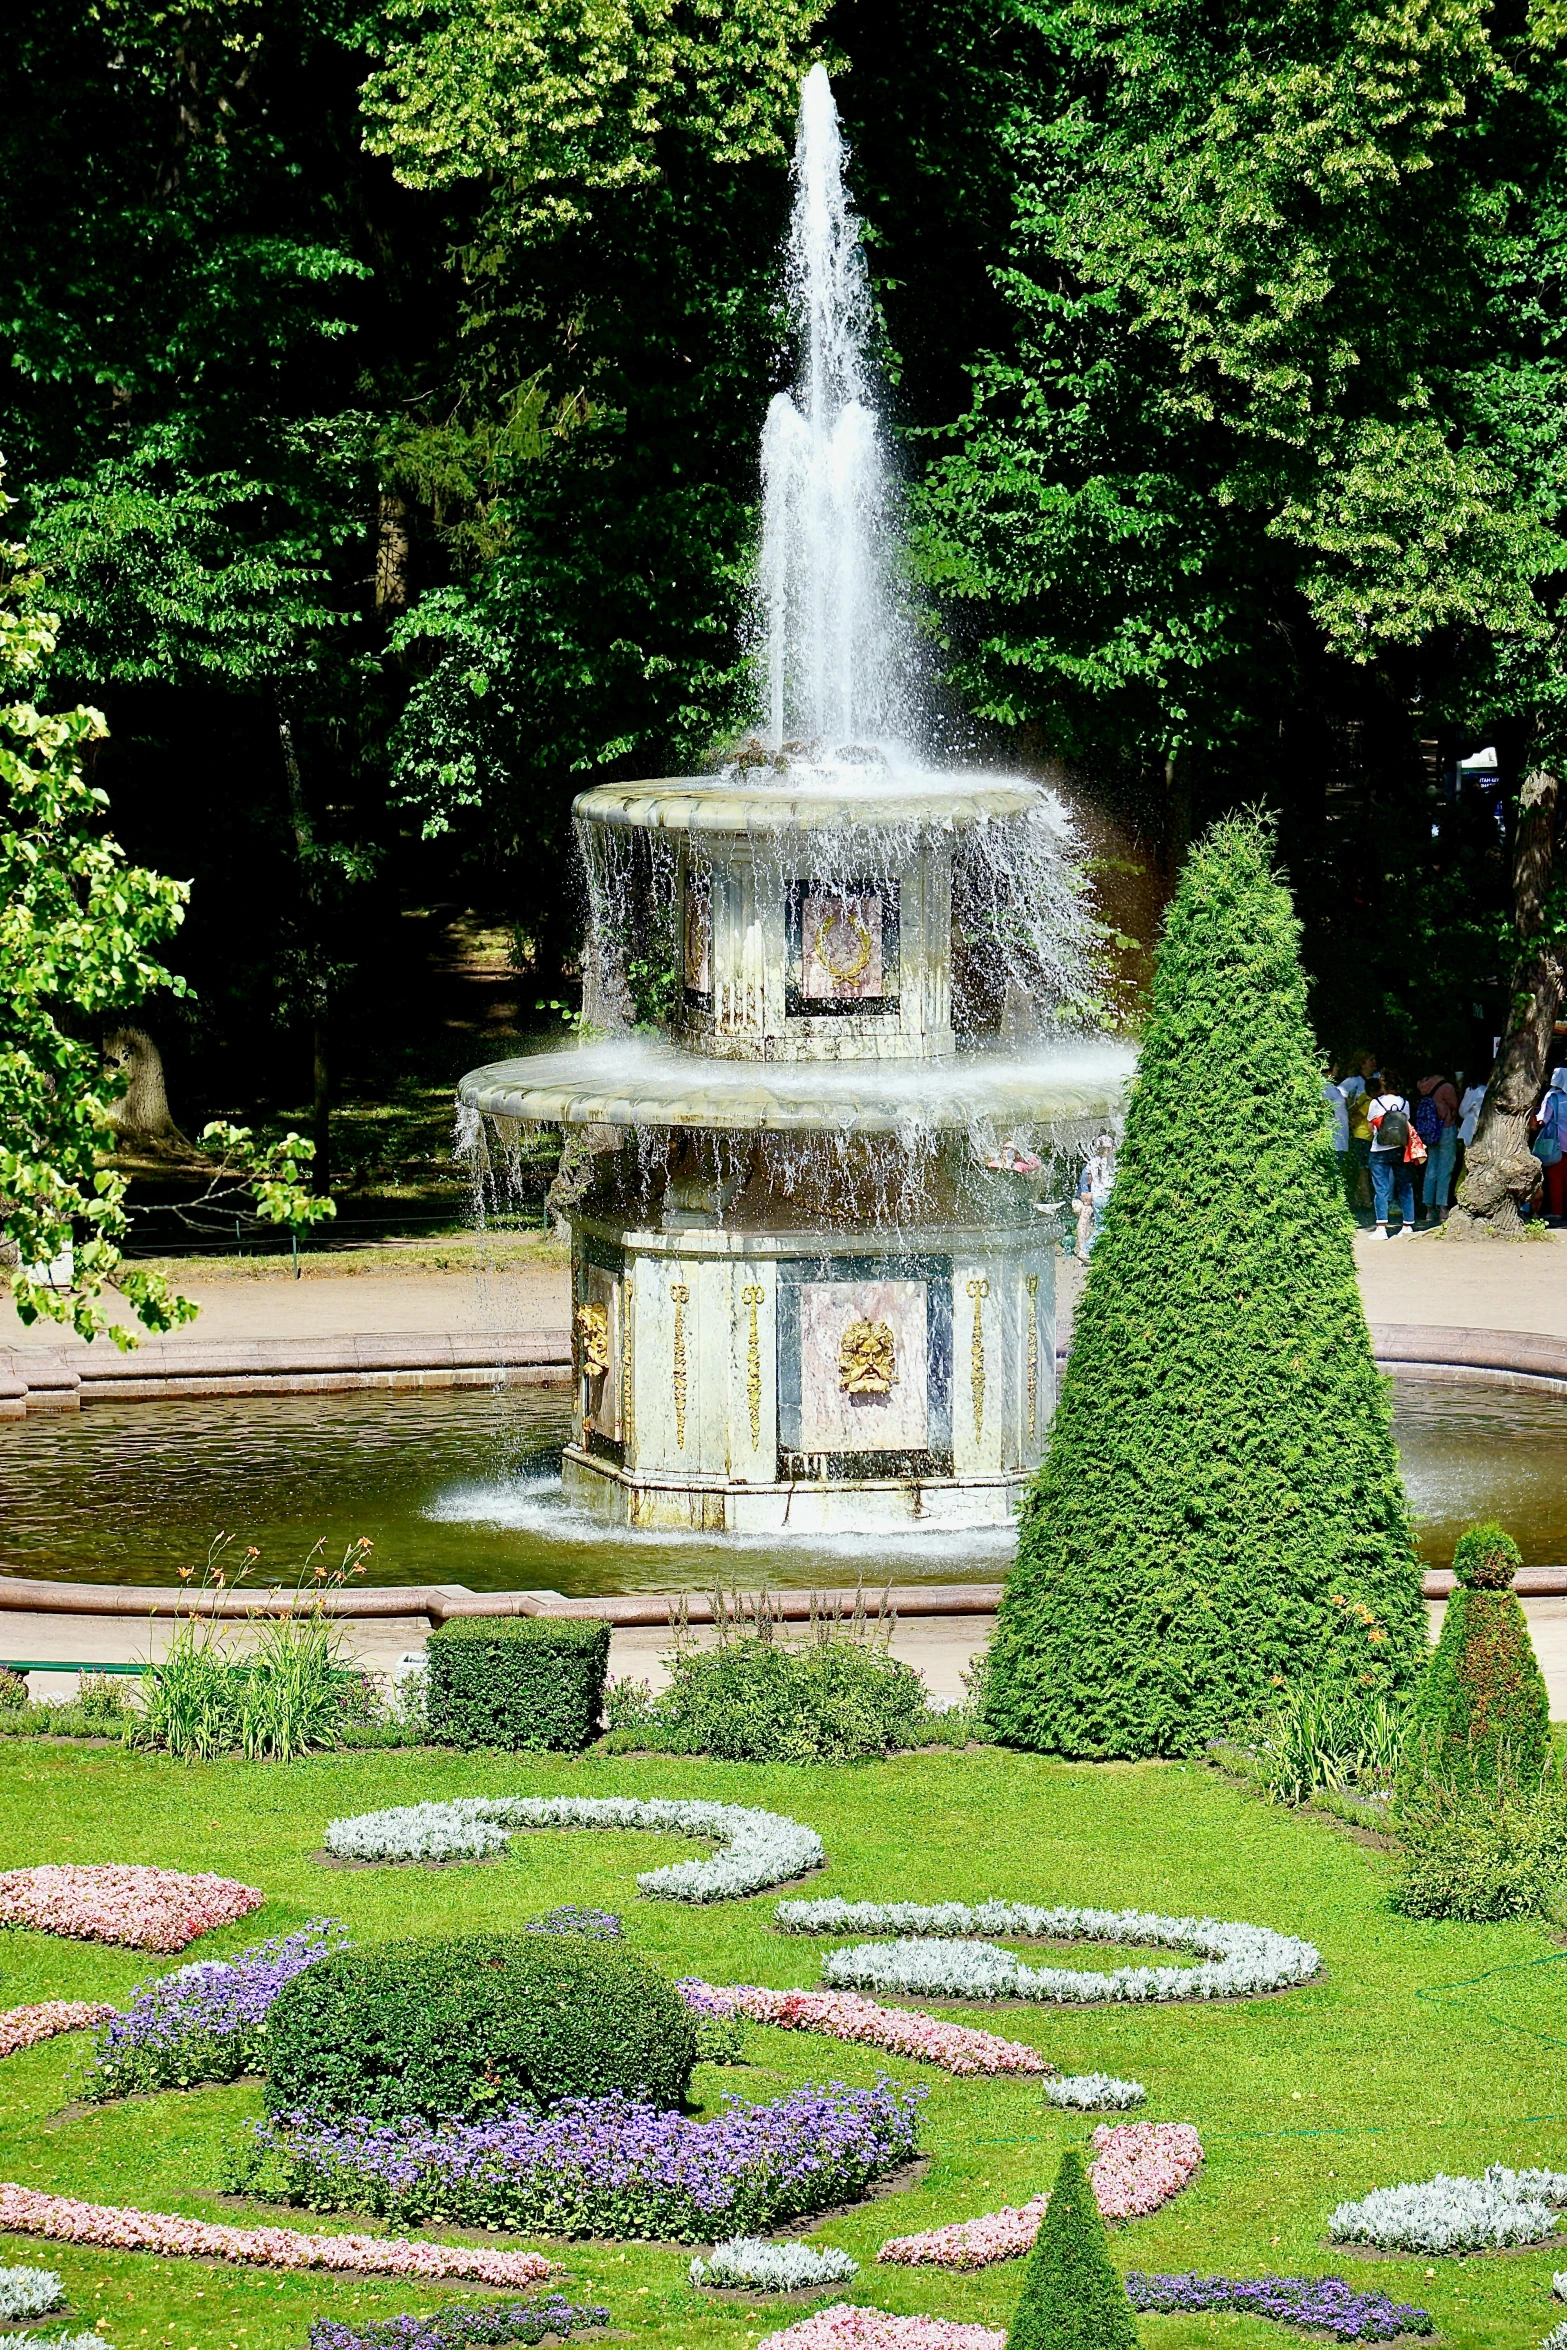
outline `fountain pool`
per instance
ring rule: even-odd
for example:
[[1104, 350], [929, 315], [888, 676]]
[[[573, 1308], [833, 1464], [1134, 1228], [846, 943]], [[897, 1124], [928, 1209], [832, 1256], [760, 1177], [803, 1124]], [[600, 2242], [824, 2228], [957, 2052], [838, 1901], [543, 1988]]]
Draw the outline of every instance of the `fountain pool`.
[[[552, 1588], [573, 1595], [708, 1588], [715, 1579], [802, 1587], [890, 1577], [899, 1582], [997, 1581], [1012, 1557], [1010, 1529], [821, 1538], [807, 1543], [661, 1532], [608, 1535], [598, 1516], [572, 1508], [560, 1489], [561, 1452], [571, 1432], [570, 1398], [560, 1391], [513, 1388], [91, 1405], [78, 1415], [41, 1415], [7, 1426], [0, 1461], [6, 1568], [21, 1575], [170, 1586], [178, 1567], [198, 1562], [220, 1528], [261, 1547], [264, 1572], [285, 1577], [318, 1536], [333, 1556], [360, 1534], [375, 1540], [369, 1580], [379, 1584], [454, 1582], [477, 1589]], [[1516, 1535], [1529, 1565], [1567, 1564], [1567, 1399], [1483, 1382], [1405, 1380], [1395, 1383], [1395, 1430], [1427, 1564], [1446, 1565], [1464, 1525], [1497, 1514]]]

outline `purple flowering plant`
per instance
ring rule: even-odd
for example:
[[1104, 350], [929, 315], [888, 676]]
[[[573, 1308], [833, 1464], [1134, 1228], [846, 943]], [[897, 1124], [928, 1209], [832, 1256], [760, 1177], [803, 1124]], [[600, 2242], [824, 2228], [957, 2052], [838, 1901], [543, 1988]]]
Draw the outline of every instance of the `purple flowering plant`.
[[567, 1935], [593, 1940], [623, 1939], [623, 1922], [618, 1914], [597, 1908], [568, 1904], [557, 1907], [539, 1918], [527, 1921], [523, 1930], [531, 1934]]
[[872, 2089], [807, 2085], [770, 2104], [749, 2105], [730, 2095], [719, 2115], [704, 2122], [617, 2096], [565, 2102], [544, 2117], [517, 2108], [498, 2121], [431, 2123], [412, 2116], [387, 2124], [293, 2112], [256, 2125], [230, 2157], [226, 2182], [232, 2190], [331, 2211], [365, 2211], [401, 2226], [438, 2222], [528, 2233], [705, 2242], [738, 2233], [763, 2231], [852, 2199], [917, 2153], [916, 2119], [924, 2090], [879, 2079]]
[[480, 2350], [480, 2346], [538, 2343], [548, 2333], [567, 2338], [574, 2330], [607, 2325], [611, 2312], [604, 2306], [572, 2304], [556, 2292], [525, 2302], [475, 2305], [448, 2305], [430, 2314], [411, 2313], [358, 2325], [327, 2319], [316, 2320], [310, 2327], [307, 2350], [471, 2350]]
[[1134, 2310], [1163, 2313], [1228, 2308], [1295, 2326], [1325, 2331], [1341, 2342], [1389, 2341], [1405, 2334], [1428, 2335], [1435, 2331], [1431, 2314], [1411, 2304], [1398, 2304], [1379, 2291], [1359, 2292], [1340, 2277], [1235, 2279], [1191, 2273], [1153, 2275], [1131, 2272], [1124, 2281]]
[[139, 2091], [229, 2080], [264, 2069], [264, 2036], [268, 2012], [286, 1982], [349, 1940], [338, 1921], [317, 1919], [285, 1935], [242, 1951], [229, 1960], [202, 1960], [139, 1986], [127, 2011], [100, 2028], [82, 2093], [89, 2101], [102, 2102]]

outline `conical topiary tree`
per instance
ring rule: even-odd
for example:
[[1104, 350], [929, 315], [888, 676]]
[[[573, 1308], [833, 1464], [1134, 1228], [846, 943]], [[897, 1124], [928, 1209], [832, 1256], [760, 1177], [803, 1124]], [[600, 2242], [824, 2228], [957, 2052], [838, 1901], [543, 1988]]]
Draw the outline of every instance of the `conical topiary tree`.
[[1006, 2350], [1137, 2350], [1138, 2336], [1125, 2287], [1111, 2260], [1105, 2226], [1079, 2152], [1070, 2146], [1064, 2152], [1036, 2242], [1025, 2272], [1021, 2296], [1008, 2333]]
[[1455, 1548], [1454, 1567], [1457, 1585], [1449, 1600], [1438, 1644], [1416, 1693], [1400, 1778], [1401, 1793], [1410, 1793], [1423, 1776], [1456, 1786], [1495, 1786], [1499, 1774], [1524, 1785], [1539, 1778], [1550, 1753], [1549, 1701], [1524, 1614], [1511, 1583], [1522, 1560], [1518, 1546], [1497, 1522], [1487, 1522], [1467, 1530]]
[[1271, 869], [1272, 830], [1256, 817], [1220, 822], [1192, 853], [1163, 928], [1149, 1020], [1105, 1224], [1092, 1256], [1047, 1458], [1027, 1503], [988, 1661], [985, 1718], [1001, 1742], [1085, 1758], [1188, 1754], [1253, 1711], [1272, 1689], [1305, 1681], [1346, 1694], [1406, 1686], [1428, 1655], [1417, 1561], [1391, 1433], [1388, 1392], [1373, 1363], [1306, 1003], [1292, 903]]

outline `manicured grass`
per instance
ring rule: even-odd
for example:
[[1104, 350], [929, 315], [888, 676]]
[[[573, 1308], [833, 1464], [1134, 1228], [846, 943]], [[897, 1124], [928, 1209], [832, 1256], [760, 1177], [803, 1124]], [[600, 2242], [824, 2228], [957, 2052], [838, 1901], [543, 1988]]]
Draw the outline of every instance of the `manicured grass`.
[[[1551, 2324], [1550, 2276], [1561, 2250], [1458, 2262], [1359, 2260], [1321, 2241], [1332, 2204], [1375, 2185], [1503, 2162], [1567, 2168], [1567, 1967], [1542, 1929], [1406, 1922], [1386, 1910], [1386, 1861], [1326, 1824], [1267, 1807], [1201, 1766], [1066, 1766], [996, 1752], [920, 1755], [865, 1769], [743, 1769], [689, 1761], [366, 1754], [287, 1767], [179, 1766], [102, 1751], [0, 1750], [0, 1866], [117, 1860], [221, 1871], [266, 1888], [267, 1908], [195, 1948], [219, 1954], [327, 1913], [362, 1938], [504, 1927], [567, 1900], [619, 1909], [636, 1948], [671, 1975], [811, 1985], [820, 1944], [769, 1932], [773, 1896], [701, 1909], [639, 1898], [634, 1874], [692, 1847], [635, 1833], [521, 1835], [505, 1863], [445, 1870], [332, 1871], [311, 1861], [329, 1816], [404, 1801], [477, 1792], [696, 1794], [780, 1809], [819, 1829], [830, 1861], [809, 1890], [860, 1898], [1011, 1897], [1243, 1918], [1313, 1939], [1327, 1962], [1321, 1981], [1278, 1998], [1203, 2008], [938, 2010], [1033, 2042], [1068, 2071], [1101, 2070], [1147, 2083], [1147, 2117], [1196, 2123], [1207, 2159], [1193, 2186], [1160, 2213], [1112, 2232], [1119, 2266], [1247, 2274], [1336, 2272], [1431, 2308], [1446, 2339], [1472, 2350], [1535, 2345]], [[1095, 2118], [1056, 2113], [1027, 2079], [970, 2082], [818, 2038], [753, 2028], [750, 2069], [699, 2069], [693, 2091], [710, 2111], [728, 2089], [762, 2100], [806, 2079], [866, 2082], [880, 2069], [928, 2087], [922, 2134], [933, 2160], [918, 2184], [819, 2228], [863, 2263], [847, 2295], [888, 2308], [1005, 2324], [1022, 2283], [1020, 2261], [967, 2277], [873, 2266], [880, 2241], [1024, 2199], [1052, 2179], [1064, 2144], [1086, 2144]], [[221, 2146], [261, 2104], [252, 2082], [70, 2111], [85, 2040], [46, 2044], [0, 2065], [0, 2176], [61, 2193], [214, 2219], [274, 2216], [217, 2201]], [[296, 2350], [313, 2315], [386, 2315], [475, 2289], [247, 2271], [92, 2252], [0, 2237], [0, 2257], [59, 2267], [84, 2324], [99, 2316], [116, 2350]], [[689, 2250], [544, 2243], [565, 2264], [564, 2291], [610, 2303], [616, 2326], [666, 2350], [739, 2350], [798, 2311], [698, 2297], [684, 2282]], [[123, 1998], [138, 1979], [180, 1964], [16, 1931], [0, 1935], [0, 2007], [51, 1997]], [[1140, 2318], [1140, 2339], [1160, 2350], [1287, 2343], [1289, 2331], [1229, 2312]]]

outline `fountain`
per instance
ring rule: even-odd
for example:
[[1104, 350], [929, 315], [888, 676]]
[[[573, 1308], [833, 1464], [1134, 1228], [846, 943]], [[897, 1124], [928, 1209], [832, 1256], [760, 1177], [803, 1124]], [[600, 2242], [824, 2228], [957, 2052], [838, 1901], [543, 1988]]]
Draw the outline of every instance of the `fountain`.
[[1088, 1019], [1094, 934], [1065, 812], [1053, 795], [1016, 778], [935, 768], [917, 754], [917, 665], [895, 584], [895, 503], [867, 366], [869, 294], [831, 88], [820, 65], [804, 81], [795, 159], [787, 286], [802, 357], [796, 391], [773, 399], [762, 436], [763, 540], [757, 591], [762, 727], [715, 775], [601, 786], [578, 797], [574, 816], [589, 898], [581, 1043], [472, 1071], [459, 1091], [470, 1142], [492, 1179], [542, 1123], [575, 1135], [580, 1187], [570, 1207], [576, 1408], [562, 1473], [568, 1495], [614, 1524], [763, 1535], [1004, 1525], [1038, 1460], [1054, 1404], [1054, 1228], [1042, 1194], [1114, 1110], [1131, 1058]]

